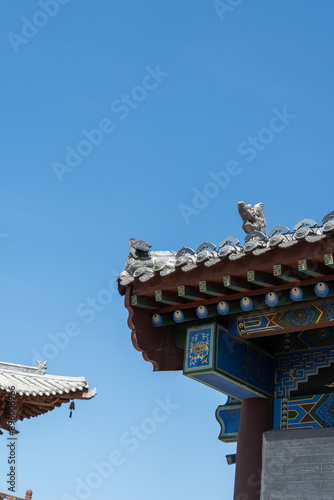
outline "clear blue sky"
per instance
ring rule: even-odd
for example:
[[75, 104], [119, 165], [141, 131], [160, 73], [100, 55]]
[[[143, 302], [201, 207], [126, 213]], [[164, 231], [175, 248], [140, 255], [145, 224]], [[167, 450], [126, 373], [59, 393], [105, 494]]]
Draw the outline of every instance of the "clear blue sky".
[[[18, 496], [32, 487], [35, 500], [69, 500], [85, 498], [84, 491], [76, 495], [77, 480], [94, 483], [96, 465], [112, 457], [119, 465], [93, 491], [86, 490], [86, 498], [125, 500], [135, 499], [232, 498], [234, 470], [224, 459], [236, 446], [219, 443], [215, 409], [226, 397], [177, 373], [155, 373], [131, 344], [123, 298], [114, 293], [108, 303], [93, 314], [87, 313], [87, 298], [94, 298], [124, 268], [130, 236], [146, 240], [154, 250], [178, 250], [184, 245], [195, 248], [207, 239], [217, 244], [228, 235], [244, 239], [236, 202], [264, 203], [268, 230], [281, 223], [291, 228], [306, 216], [318, 221], [333, 208], [333, 78], [334, 4], [329, 0], [280, 1], [276, 2], [229, 0], [216, 9], [211, 1], [91, 0], [24, 1], [3, 3], [0, 19], [2, 78], [1, 106], [2, 124], [0, 219], [0, 297], [1, 361], [31, 365], [36, 351], [42, 355], [53, 334], [63, 331], [69, 321], [76, 322], [81, 332], [64, 347], [48, 353], [48, 373], [86, 377], [99, 394], [91, 402], [78, 402], [72, 420], [66, 407], [21, 424], [18, 445]], [[160, 402], [167, 399], [177, 407], [140, 442], [128, 442], [132, 426], [145, 426]], [[0, 491], [6, 491], [7, 455], [4, 434], [0, 454]]]

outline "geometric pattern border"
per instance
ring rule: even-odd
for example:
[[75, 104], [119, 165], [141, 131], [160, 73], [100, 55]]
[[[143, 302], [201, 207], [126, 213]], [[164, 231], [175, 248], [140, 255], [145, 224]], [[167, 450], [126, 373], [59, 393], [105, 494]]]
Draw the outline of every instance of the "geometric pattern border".
[[292, 391], [296, 390], [299, 384], [307, 381], [310, 376], [317, 374], [319, 369], [330, 366], [333, 361], [334, 363], [334, 347], [328, 347], [320, 350], [299, 351], [281, 354], [276, 357], [275, 382], [275, 397], [276, 399], [289, 397]]
[[278, 332], [285, 329], [298, 328], [303, 329], [319, 323], [334, 322], [334, 301], [331, 299], [315, 303], [301, 304], [286, 306], [276, 312], [264, 313], [262, 312], [249, 314], [230, 319], [229, 324], [229, 328], [232, 334], [236, 336], [244, 336], [261, 333]]
[[280, 399], [275, 401], [275, 428], [288, 429], [314, 429], [330, 427], [334, 427], [334, 393], [328, 394], [321, 394], [306, 396]]

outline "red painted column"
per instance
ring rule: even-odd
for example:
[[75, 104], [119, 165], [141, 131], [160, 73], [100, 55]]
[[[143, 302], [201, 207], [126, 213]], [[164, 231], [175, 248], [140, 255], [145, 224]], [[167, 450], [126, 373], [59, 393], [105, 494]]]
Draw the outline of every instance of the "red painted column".
[[234, 500], [260, 500], [262, 460], [262, 442], [263, 432], [273, 429], [273, 400], [260, 398], [249, 398], [242, 401], [238, 435], [236, 468], [235, 479]]

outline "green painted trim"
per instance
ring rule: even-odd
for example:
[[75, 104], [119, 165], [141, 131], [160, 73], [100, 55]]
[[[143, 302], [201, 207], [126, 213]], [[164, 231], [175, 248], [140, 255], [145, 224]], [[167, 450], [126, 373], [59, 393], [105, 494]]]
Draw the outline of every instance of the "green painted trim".
[[273, 285], [274, 283], [273, 277], [257, 271], [252, 270], [247, 272], [247, 281], [253, 284], [254, 284], [265, 287], [268, 286]]
[[287, 282], [298, 281], [296, 277], [295, 276], [291, 276], [288, 272], [288, 268], [279, 264], [273, 266], [273, 276]]
[[[298, 271], [299, 271], [307, 275], [316, 277], [319, 276], [323, 275], [323, 273], [321, 271], [321, 269], [317, 270], [312, 269], [309, 265], [309, 262], [305, 259], [298, 261]], [[322, 268], [322, 264], [318, 264], [318, 268], [320, 265]]]
[[244, 280], [229, 276], [225, 276], [224, 278], [223, 276], [223, 281], [224, 287], [229, 288], [233, 290], [240, 291], [246, 291], [250, 289], [250, 286], [247, 286], [247, 282]]
[[202, 281], [200, 282], [199, 283], [199, 291], [203, 293], [205, 293], [209, 295], [216, 296], [223, 295], [224, 293], [224, 291], [217, 286], [215, 286], [209, 283], [209, 285], [206, 281]]
[[191, 300], [198, 300], [202, 298], [203, 298], [203, 296], [200, 292], [196, 293], [197, 292], [193, 290], [189, 290], [189, 287], [185, 285], [182, 285], [178, 287], [178, 296], [181, 297]]
[[155, 299], [156, 301], [164, 304], [173, 305], [180, 303], [180, 299], [176, 296], [176, 294], [169, 293], [162, 290], [156, 290], [155, 293]]
[[134, 296], [131, 296], [131, 306], [134, 307], [142, 308], [147, 309], [154, 309], [158, 306], [154, 303], [154, 300], [153, 300], [148, 297], [141, 297], [136, 295], [132, 295]]

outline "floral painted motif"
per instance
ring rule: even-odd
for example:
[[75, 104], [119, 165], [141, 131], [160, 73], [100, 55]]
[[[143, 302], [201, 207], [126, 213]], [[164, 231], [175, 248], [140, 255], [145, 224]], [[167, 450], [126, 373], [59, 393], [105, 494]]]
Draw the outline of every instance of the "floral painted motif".
[[197, 333], [192, 336], [189, 347], [189, 366], [195, 366], [207, 364], [209, 362], [208, 358], [210, 347], [210, 338], [209, 334], [202, 332], [204, 333]]
[[289, 311], [287, 315], [286, 313], [285, 319], [289, 322], [295, 326], [299, 327], [300, 326], [304, 326], [312, 323], [312, 321], [315, 315], [315, 313], [311, 308], [307, 307], [303, 307], [298, 309]]

